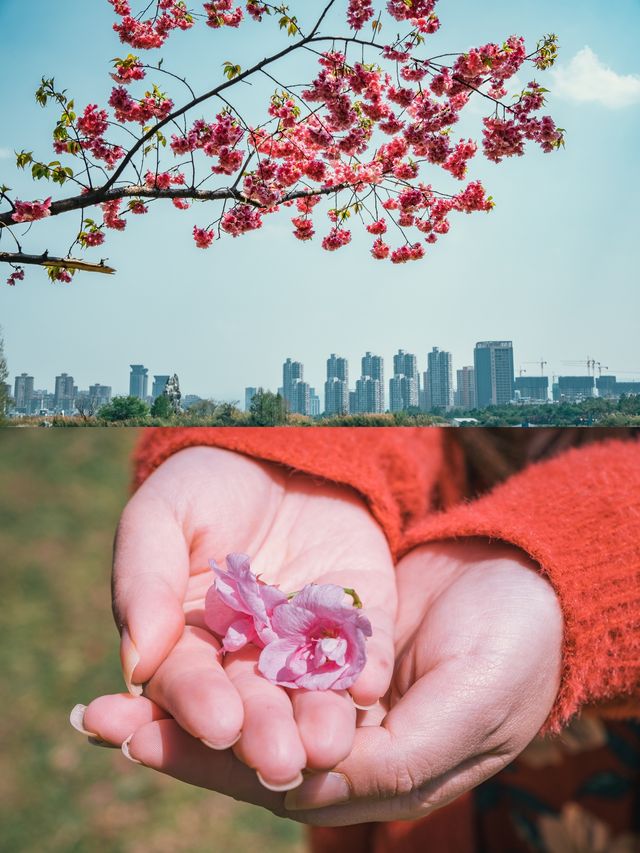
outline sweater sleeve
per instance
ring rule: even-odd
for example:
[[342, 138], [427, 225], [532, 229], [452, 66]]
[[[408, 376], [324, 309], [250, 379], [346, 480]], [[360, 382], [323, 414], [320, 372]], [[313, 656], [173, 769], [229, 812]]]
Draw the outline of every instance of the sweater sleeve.
[[584, 705], [595, 704], [617, 714], [640, 715], [640, 442], [614, 440], [569, 451], [552, 460], [532, 465], [483, 497], [422, 520], [408, 530], [402, 546], [402, 554], [419, 545], [438, 540], [478, 536], [510, 543], [526, 551], [539, 565], [559, 596], [565, 626], [561, 688], [545, 729], [556, 730]]
[[192, 428], [151, 428], [144, 430], [134, 455], [134, 487], [138, 487], [163, 461], [173, 454], [189, 447], [206, 445], [236, 451], [263, 461], [273, 462], [318, 478], [351, 487], [364, 499], [385, 533], [392, 552], [396, 557], [405, 530], [433, 507], [449, 500], [444, 484], [451, 482], [451, 474], [443, 478], [444, 460], [442, 430], [418, 428], [384, 429], [379, 428], [277, 427], [270, 428], [196, 427]]

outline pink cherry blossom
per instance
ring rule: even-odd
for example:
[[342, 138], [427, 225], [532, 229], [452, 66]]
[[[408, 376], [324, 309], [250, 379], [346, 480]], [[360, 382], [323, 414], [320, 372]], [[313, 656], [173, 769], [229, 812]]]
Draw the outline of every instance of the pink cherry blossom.
[[122, 201], [120, 198], [103, 203], [101, 206], [103, 213], [104, 225], [108, 228], [121, 231], [126, 228], [126, 221], [119, 214]]
[[345, 589], [332, 584], [308, 584], [287, 603], [276, 607], [271, 615], [271, 626], [277, 638], [268, 643], [261, 653], [258, 664], [259, 671], [271, 682], [282, 686], [315, 690], [329, 689], [344, 690], [353, 684], [364, 667], [366, 660], [365, 642], [372, 632], [370, 621], [354, 606], [345, 604]]
[[351, 240], [351, 231], [337, 227], [332, 229], [328, 235], [323, 238], [322, 244], [322, 248], [328, 251], [334, 251], [349, 243]]
[[51, 197], [50, 197], [41, 202], [34, 201], [32, 202], [25, 202], [16, 200], [14, 204], [14, 211], [11, 218], [16, 223], [36, 221], [44, 218], [50, 216]]
[[16, 282], [20, 280], [24, 280], [25, 273], [23, 267], [19, 267], [11, 273], [7, 279], [7, 284], [11, 286], [15, 286]]
[[361, 29], [367, 21], [373, 17], [374, 12], [372, 0], [349, 0], [349, 4], [347, 14], [347, 21], [351, 28], [357, 31]]
[[387, 259], [390, 253], [390, 249], [389, 245], [384, 242], [380, 236], [374, 242], [371, 251], [371, 255], [377, 260], [382, 260]]
[[197, 247], [204, 249], [209, 248], [213, 241], [215, 236], [213, 229], [206, 229], [195, 226], [193, 228], [193, 236]]
[[205, 603], [205, 623], [210, 630], [221, 638], [224, 651], [236, 651], [249, 643], [262, 648], [277, 638], [271, 624], [271, 620], [276, 608], [287, 602], [287, 596], [274, 586], [261, 583], [251, 570], [249, 557], [243, 554], [232, 553], [226, 557], [227, 570], [223, 571], [213, 559], [209, 564], [216, 575], [215, 583], [207, 592]]

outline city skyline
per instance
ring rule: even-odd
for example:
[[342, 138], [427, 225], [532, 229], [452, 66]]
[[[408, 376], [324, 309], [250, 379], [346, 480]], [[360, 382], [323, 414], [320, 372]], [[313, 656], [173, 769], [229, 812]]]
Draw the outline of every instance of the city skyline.
[[[420, 371], [420, 357], [399, 348], [392, 358], [393, 368], [385, 381], [385, 357], [367, 350], [360, 360], [360, 376], [349, 383], [349, 359], [332, 352], [327, 359], [323, 397], [304, 379], [305, 367], [303, 362], [287, 357], [281, 366], [281, 384], [274, 386], [259, 384], [244, 387], [244, 393], [230, 401], [248, 410], [253, 396], [260, 389], [275, 390], [283, 396], [289, 411], [307, 415], [396, 412], [417, 409], [424, 411], [443, 410], [459, 407], [468, 409], [502, 405], [518, 399], [538, 402], [594, 396], [611, 396], [640, 392], [640, 380], [606, 373], [607, 367], [591, 358], [577, 364], [586, 366], [587, 373], [543, 374], [548, 362], [542, 358], [532, 363], [542, 371], [539, 376], [520, 368], [517, 377], [514, 367], [513, 344], [511, 340], [477, 341], [473, 350], [473, 365], [464, 365], [455, 371], [456, 379], [454, 384], [453, 354], [435, 346], [426, 354], [426, 371]], [[106, 385], [94, 383], [85, 390], [75, 381], [74, 375], [64, 372], [55, 377], [54, 392], [36, 387], [35, 378], [23, 371], [6, 388], [14, 400], [14, 409], [21, 413], [39, 409], [72, 411], [76, 399], [87, 398], [107, 402], [113, 396], [126, 396]], [[163, 392], [171, 374], [154, 374], [149, 394], [149, 368], [140, 363], [130, 364], [128, 395], [151, 402]], [[189, 391], [184, 397], [186, 403], [217, 396]]]
[[[218, 244], [206, 253], [195, 248], [188, 232], [204, 208], [194, 207], [194, 213], [159, 208], [124, 232], [111, 234], [105, 254], [118, 273], [110, 277], [79, 274], [71, 286], [52, 286], [38, 270], [14, 288], [0, 286], [0, 317], [11, 371], [33, 374], [39, 387], [47, 374], [72, 371], [83, 388], [99, 380], [126, 394], [128, 379], [125, 368], [114, 369], [114, 351], [126, 350], [128, 363], [144, 360], [151, 370], [182, 376], [186, 389], [227, 400], [242, 399], [243, 387], [258, 382], [277, 389], [281, 362], [291, 353], [306, 365], [306, 381], [322, 393], [327, 352], [341, 353], [353, 367], [371, 346], [384, 355], [387, 367], [398, 346], [419, 355], [421, 374], [431, 341], [454, 354], [454, 371], [473, 362], [468, 340], [512, 338], [517, 342], [515, 369], [545, 357], [549, 374], [562, 372], [561, 360], [596, 358], [617, 374], [640, 371], [636, 342], [639, 298], [634, 272], [639, 266], [637, 194], [640, 188], [635, 141], [640, 131], [638, 103], [617, 104], [588, 97], [588, 79], [578, 94], [566, 84], [573, 59], [588, 45], [609, 75], [606, 91], [640, 73], [634, 34], [640, 14], [637, 4], [621, 0], [616, 16], [595, 2], [558, 4], [548, 0], [515, 4], [500, 0], [480, 5], [461, 0], [434, 43], [463, 50], [473, 43], [520, 31], [532, 44], [545, 32], [558, 32], [562, 43], [558, 69], [540, 78], [549, 91], [549, 111], [567, 131], [567, 149], [549, 156], [535, 151], [497, 166], [477, 160], [473, 168], [497, 203], [491, 214], [457, 218], [449, 236], [432, 248], [423, 262], [392, 267], [371, 260], [369, 238], [355, 232], [352, 244], [332, 254], [292, 238], [289, 212], [275, 215], [265, 230]], [[15, 169], [12, 152], [32, 145], [46, 157], [55, 114], [39, 109], [32, 99], [41, 74], [52, 74], [81, 105], [107, 99], [112, 82], [104, 70], [118, 50], [108, 3], [91, 9], [92, 40], [85, 39], [86, 20], [75, 13], [71, 0], [61, 0], [53, 17], [42, 0], [28, 0], [33, 14], [25, 15], [16, 4], [0, 4], [0, 45], [13, 76], [2, 97], [5, 114], [13, 117], [0, 131], [0, 168], [3, 180], [18, 193], [35, 193], [30, 177]], [[166, 52], [166, 67], [182, 69], [199, 89], [207, 73], [195, 57], [209, 44], [204, 33], [194, 34], [188, 54], [179, 39]], [[608, 187], [606, 217], [586, 176], [598, 173], [598, 185]], [[56, 249], [64, 238], [59, 222], [44, 225]], [[69, 39], [76, 45], [74, 52], [60, 52], [58, 45]], [[330, 221], [320, 216], [318, 236]]]

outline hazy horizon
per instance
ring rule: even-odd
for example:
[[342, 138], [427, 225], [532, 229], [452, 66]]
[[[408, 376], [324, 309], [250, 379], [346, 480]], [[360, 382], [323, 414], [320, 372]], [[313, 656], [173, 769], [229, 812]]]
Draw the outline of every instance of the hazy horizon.
[[[557, 31], [562, 46], [557, 71], [535, 75], [551, 92], [547, 109], [567, 132], [567, 149], [547, 155], [530, 148], [526, 156], [495, 166], [475, 157], [469, 177], [481, 176], [497, 205], [493, 213], [453, 216], [451, 231], [422, 261], [397, 267], [370, 259], [369, 237], [355, 232], [352, 244], [334, 254], [322, 251], [319, 240], [304, 245], [294, 240], [286, 214], [271, 217], [262, 230], [237, 239], [225, 238], [206, 252], [194, 248], [190, 227], [208, 217], [199, 209], [183, 213], [166, 206], [134, 220], [123, 234], [108, 232], [106, 246], [88, 257], [107, 256], [118, 273], [113, 277], [79, 274], [70, 286], [51, 285], [41, 270], [27, 267], [27, 278], [13, 289], [0, 283], [0, 314], [11, 381], [23, 371], [34, 376], [36, 387], [52, 390], [55, 374], [70, 372], [81, 389], [98, 381], [126, 394], [130, 363], [143, 363], [151, 374], [179, 374], [183, 392], [243, 402], [245, 385], [277, 389], [286, 356], [304, 362], [306, 380], [322, 395], [326, 359], [332, 351], [349, 359], [351, 386], [360, 373], [360, 358], [367, 349], [384, 356], [387, 380], [391, 374], [392, 356], [399, 348], [417, 354], [421, 373], [432, 346], [453, 352], [454, 370], [473, 362], [473, 346], [478, 340], [513, 339], [515, 369], [539, 376], [535, 361], [547, 360], [546, 374], [585, 374], [586, 367], [562, 365], [564, 361], [598, 360], [622, 380], [640, 378], [638, 343], [638, 191], [637, 141], [640, 136], [640, 70], [635, 35], [640, 29], [640, 7], [629, 0], [621, 0], [616, 16], [595, 1], [565, 3], [494, 0], [480, 7], [468, 0], [456, 3], [440, 0], [441, 40], [455, 50], [521, 32], [531, 46], [544, 32]], [[114, 15], [106, 0], [79, 15], [74, 0], [60, 0], [54, 17], [44, 0], [0, 3], [0, 47], [11, 74], [0, 78], [0, 105], [11, 121], [0, 127], [0, 180], [28, 199], [50, 194], [49, 185], [33, 183], [15, 169], [13, 150], [32, 149], [48, 160], [55, 110], [40, 110], [32, 96], [43, 73], [74, 94], [77, 106], [108, 99], [108, 61], [124, 51], [110, 27]], [[198, 83], [236, 53], [203, 26], [198, 33], [176, 34], [176, 46], [170, 61]], [[35, 227], [24, 243], [64, 255], [76, 225], [64, 216]]]

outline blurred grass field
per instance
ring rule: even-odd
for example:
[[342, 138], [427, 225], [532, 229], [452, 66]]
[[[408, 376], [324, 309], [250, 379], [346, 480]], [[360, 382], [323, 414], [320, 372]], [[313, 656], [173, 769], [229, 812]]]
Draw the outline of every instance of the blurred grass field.
[[110, 561], [113, 532], [128, 491], [129, 461], [137, 430], [0, 430], [0, 685], [3, 699], [0, 722], [0, 851], [8, 853], [94, 853], [218, 853], [238, 853], [253, 849], [292, 853], [304, 851], [303, 830], [296, 824], [273, 817], [265, 811], [178, 782], [127, 762], [119, 751], [92, 747], [68, 723], [69, 710], [78, 702], [87, 703], [95, 694], [122, 691], [115, 630], [110, 613]]

